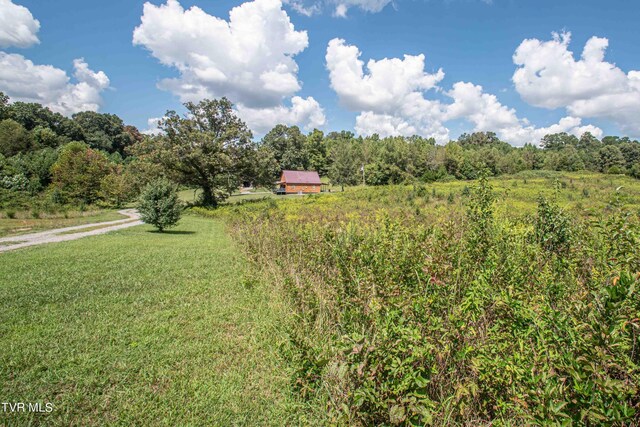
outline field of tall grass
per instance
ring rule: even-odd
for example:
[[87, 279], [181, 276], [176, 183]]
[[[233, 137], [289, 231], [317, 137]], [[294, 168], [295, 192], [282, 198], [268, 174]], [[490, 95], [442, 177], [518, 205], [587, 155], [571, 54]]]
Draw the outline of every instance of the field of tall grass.
[[290, 339], [295, 344], [297, 373], [290, 379], [298, 393], [318, 409], [309, 418], [329, 424], [370, 425], [512, 425], [535, 424], [562, 425], [632, 424], [640, 422], [640, 250], [640, 182], [625, 177], [594, 174], [528, 173], [491, 180], [367, 188], [279, 201], [273, 199], [241, 203], [214, 211], [195, 210], [201, 215], [225, 218], [234, 237], [272, 285], [272, 291], [284, 296], [294, 316], [288, 327]]

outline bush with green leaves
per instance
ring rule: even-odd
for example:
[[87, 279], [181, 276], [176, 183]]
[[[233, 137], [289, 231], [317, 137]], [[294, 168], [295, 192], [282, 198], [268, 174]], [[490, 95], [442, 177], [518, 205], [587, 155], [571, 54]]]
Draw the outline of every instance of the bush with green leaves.
[[566, 254], [570, 248], [572, 232], [571, 225], [571, 218], [559, 207], [555, 201], [540, 196], [538, 200], [538, 212], [534, 224], [534, 232], [536, 241], [540, 244], [543, 250], [560, 255]]
[[165, 179], [159, 179], [148, 184], [143, 190], [138, 201], [137, 208], [141, 216], [142, 221], [155, 227], [161, 232], [167, 228], [177, 225], [183, 210], [183, 204], [178, 196], [175, 184]]

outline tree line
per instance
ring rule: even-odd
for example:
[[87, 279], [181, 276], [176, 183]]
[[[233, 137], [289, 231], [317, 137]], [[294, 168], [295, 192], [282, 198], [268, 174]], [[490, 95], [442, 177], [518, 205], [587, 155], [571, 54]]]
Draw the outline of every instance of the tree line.
[[201, 204], [215, 207], [245, 183], [271, 188], [282, 170], [316, 170], [335, 185], [382, 185], [457, 179], [475, 179], [482, 175], [514, 174], [521, 171], [542, 169], [562, 171], [586, 170], [614, 174], [626, 174], [640, 179], [640, 143], [627, 137], [607, 136], [600, 140], [588, 132], [579, 137], [563, 133], [546, 135], [537, 146], [515, 147], [499, 139], [494, 132], [477, 132], [463, 135], [445, 145], [437, 145], [434, 139], [417, 136], [381, 138], [377, 135], [362, 137], [347, 131], [325, 133], [316, 129], [306, 134], [296, 126], [277, 125], [258, 141], [244, 122], [235, 115], [232, 103], [225, 98], [185, 104], [186, 115], [169, 110], [159, 124], [162, 134], [144, 135], [116, 115], [86, 111], [67, 118], [37, 103], [9, 102], [8, 97], [0, 93], [0, 206], [26, 207], [35, 200], [58, 205], [97, 205], [118, 206], [134, 198], [145, 184], [157, 178], [167, 178], [185, 187], [201, 189]]

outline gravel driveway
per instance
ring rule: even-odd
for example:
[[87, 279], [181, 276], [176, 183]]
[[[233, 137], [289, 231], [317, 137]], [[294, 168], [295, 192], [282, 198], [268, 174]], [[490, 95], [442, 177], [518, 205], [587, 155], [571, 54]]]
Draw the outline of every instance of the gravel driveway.
[[[78, 239], [84, 237], [102, 234], [112, 231], [126, 228], [143, 224], [139, 219], [139, 213], [134, 209], [127, 209], [118, 211], [119, 213], [129, 218], [119, 220], [87, 224], [50, 230], [36, 233], [26, 234], [10, 237], [0, 238], [0, 252], [3, 252], [40, 244], [60, 242]], [[100, 226], [103, 228], [68, 234], [59, 234], [62, 233], [90, 228]]]

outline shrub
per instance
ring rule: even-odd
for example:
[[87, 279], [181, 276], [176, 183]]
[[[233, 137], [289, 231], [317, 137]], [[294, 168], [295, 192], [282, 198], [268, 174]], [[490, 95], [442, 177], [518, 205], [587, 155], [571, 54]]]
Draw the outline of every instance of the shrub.
[[484, 259], [488, 252], [492, 242], [494, 223], [494, 207], [495, 195], [491, 186], [486, 177], [482, 177], [479, 182], [478, 186], [474, 188], [470, 197], [467, 201], [467, 216], [469, 224], [468, 244], [475, 252], [475, 257], [480, 260]]
[[180, 219], [183, 208], [183, 203], [179, 200], [176, 186], [172, 183], [165, 179], [159, 179], [148, 184], [142, 192], [138, 201], [137, 208], [141, 215], [141, 219], [146, 223], [154, 226], [161, 232], [165, 229], [175, 226]]
[[544, 250], [560, 255], [567, 253], [569, 249], [571, 240], [571, 234], [570, 219], [556, 203], [548, 200], [544, 197], [540, 196], [538, 202], [538, 213], [535, 222], [535, 234], [536, 240]]
[[16, 215], [16, 211], [14, 210], [7, 210], [6, 213], [6, 217], [10, 219], [15, 219]]
[[29, 181], [24, 174], [20, 173], [12, 176], [6, 176], [0, 177], [0, 187], [13, 191], [26, 191], [29, 186]]

